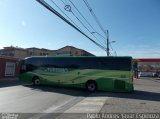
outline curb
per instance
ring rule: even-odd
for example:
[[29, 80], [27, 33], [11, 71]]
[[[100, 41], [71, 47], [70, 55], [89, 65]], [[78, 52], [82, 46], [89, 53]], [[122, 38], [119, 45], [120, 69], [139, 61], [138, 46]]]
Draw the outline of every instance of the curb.
[[6, 78], [2, 77], [4, 78], [0, 78], [0, 82], [2, 80], [19, 80], [19, 78], [17, 77], [10, 78]]

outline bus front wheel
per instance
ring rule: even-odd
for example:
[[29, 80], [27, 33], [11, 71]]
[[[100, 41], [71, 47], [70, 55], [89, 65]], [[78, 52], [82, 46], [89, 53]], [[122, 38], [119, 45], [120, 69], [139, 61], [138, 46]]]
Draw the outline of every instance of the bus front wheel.
[[97, 85], [95, 81], [88, 81], [86, 84], [86, 89], [90, 92], [95, 92], [97, 88]]
[[33, 81], [32, 79], [33, 83], [33, 85], [37, 85], [36, 86], [40, 85], [40, 79], [37, 77], [33, 77]]

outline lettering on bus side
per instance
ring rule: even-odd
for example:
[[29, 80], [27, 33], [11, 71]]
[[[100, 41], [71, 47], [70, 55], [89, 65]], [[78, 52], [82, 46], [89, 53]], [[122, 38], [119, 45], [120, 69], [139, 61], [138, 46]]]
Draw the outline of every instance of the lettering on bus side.
[[68, 69], [66, 68], [47, 68], [47, 70], [46, 68], [47, 72], [56, 73], [63, 73], [68, 72]]

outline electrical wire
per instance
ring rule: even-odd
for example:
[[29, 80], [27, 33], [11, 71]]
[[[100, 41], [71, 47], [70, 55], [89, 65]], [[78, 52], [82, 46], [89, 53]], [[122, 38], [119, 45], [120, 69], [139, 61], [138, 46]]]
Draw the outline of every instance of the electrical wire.
[[86, 37], [91, 41], [102, 49], [106, 51], [106, 48], [95, 41], [87, 35], [73, 24], [64, 17], [58, 12], [47, 3], [43, 0], [35, 0], [39, 3], [51, 12], [60, 18], [69, 25], [75, 29], [79, 32]]
[[[88, 21], [79, 10], [71, 0], [69, 0], [72, 5], [77, 11], [86, 22], [92, 29], [93, 31], [90, 33], [94, 36], [96, 36], [92, 33], [94, 32], [99, 34]], [[101, 41], [96, 38], [100, 43]], [[103, 44], [102, 42], [101, 44]]]
[[83, 15], [78, 9], [75, 5], [71, 0], [69, 0], [70, 2], [78, 12], [83, 18], [86, 22], [92, 29], [95, 33], [96, 31], [93, 27], [87, 20]]
[[84, 26], [86, 30], [92, 34], [91, 32], [84, 24], [75, 14], [72, 10], [70, 5], [66, 5], [65, 7], [69, 6], [68, 7], [68, 11], [66, 8], [65, 10], [72, 13], [73, 15], [74, 16], [75, 16], [78, 21], [83, 25], [83, 28]]
[[66, 5], [67, 1], [66, 2], [66, 3], [62, 0], [60, 1], [65, 5]]
[[99, 26], [101, 30], [105, 33], [105, 31], [103, 27], [96, 16], [92, 9], [87, 1], [88, 0], [83, 0], [85, 4], [89, 10], [95, 20]]
[[[87, 0], [83, 0], [88, 9], [93, 17], [100, 28], [105, 35], [106, 35], [106, 33], [103, 27], [97, 17], [93, 10], [89, 4]], [[111, 47], [112, 51], [114, 51], [113, 48], [109, 42], [108, 47], [109, 49], [109, 45]], [[108, 33], [107, 35], [107, 40], [108, 38]], [[104, 43], [107, 45], [107, 42]], [[115, 52], [116, 52], [116, 51], [115, 50]], [[110, 55], [110, 52], [109, 53]]]
[[[74, 17], [79, 21], [82, 25], [97, 41], [100, 42], [101, 45], [103, 45], [104, 43], [101, 42], [99, 39], [97, 39], [97, 37], [93, 33], [94, 33], [89, 30], [89, 28], [86, 27], [85, 24], [80, 20], [80, 18], [78, 18], [78, 16], [76, 16], [76, 14], [73, 12], [71, 5], [65, 0], [65, 2], [63, 0], [61, 0], [62, 2], [66, 6], [64, 7], [65, 10], [72, 13]], [[90, 24], [85, 18], [82, 14], [74, 4], [72, 1], [69, 0], [76, 10], [79, 12], [79, 13], [86, 21], [90, 25], [90, 27], [92, 27], [93, 30], [95, 31], [94, 28]], [[104, 45], [103, 47], [105, 47]], [[66, 3], [65, 3], [66, 2]], [[96, 33], [97, 33], [97, 32]], [[99, 33], [98, 33], [99, 34]]]
[[113, 48], [110, 42], [109, 45], [112, 51], [114, 52], [115, 56], [117, 56], [117, 53]]
[[110, 42], [109, 45], [112, 51], [114, 51], [112, 46]]
[[75, 22], [66, 14], [65, 15], [65, 11], [64, 13], [63, 11], [53, 0], [49, 0], [63, 13], [74, 25], [80, 29], [76, 24], [77, 23], [73, 23]]

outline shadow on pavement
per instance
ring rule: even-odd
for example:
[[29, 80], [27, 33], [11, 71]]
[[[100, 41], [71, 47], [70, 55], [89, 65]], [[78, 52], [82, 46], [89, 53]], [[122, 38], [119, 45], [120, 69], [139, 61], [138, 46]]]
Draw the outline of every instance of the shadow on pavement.
[[41, 91], [45, 92], [58, 93], [67, 95], [76, 96], [80, 96], [85, 97], [89, 95], [90, 94], [92, 94], [84, 89], [72, 88], [67, 88], [55, 86], [50, 86], [42, 85], [38, 86], [30, 85], [22, 85], [36, 91]]
[[160, 101], [160, 93], [153, 92], [149, 92], [145, 91], [136, 90], [132, 93], [118, 93], [104, 92], [95, 93], [93, 96], [93, 97], [96, 96], [98, 97], [103, 96], [111, 97], [120, 98], [135, 99], [143, 100], [154, 101]]
[[14, 86], [21, 85], [22, 83], [17, 79], [12, 79], [14, 80], [9, 79], [11, 80], [5, 79], [1, 80], [0, 81], [0, 88]]
[[93, 97], [113, 97], [120, 98], [137, 99], [141, 100], [156, 101], [160, 101], [160, 93], [153, 92], [149, 92], [145, 91], [136, 90], [132, 93], [120, 93], [104, 92], [98, 91], [94, 93], [89, 92], [84, 89], [70, 88], [57, 87], [49, 86], [45, 86], [41, 85], [41, 86], [23, 85], [30, 88], [33, 90], [45, 91], [46, 92], [59, 93], [69, 95], [75, 96], [79, 96], [86, 97], [86, 96]]

